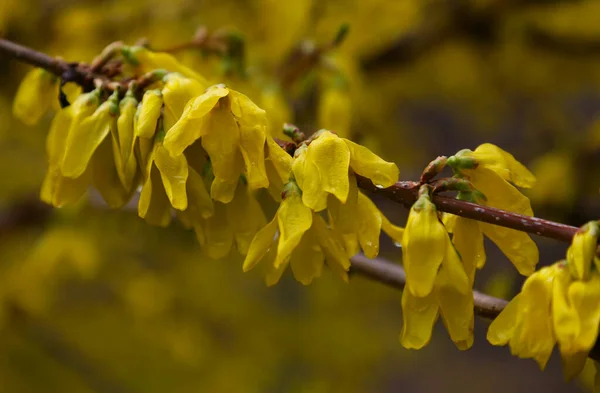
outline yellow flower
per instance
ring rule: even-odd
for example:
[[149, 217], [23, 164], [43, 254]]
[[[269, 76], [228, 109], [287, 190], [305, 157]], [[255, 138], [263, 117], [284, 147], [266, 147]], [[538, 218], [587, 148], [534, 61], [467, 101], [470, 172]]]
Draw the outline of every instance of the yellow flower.
[[71, 123], [65, 143], [65, 150], [61, 165], [61, 170], [64, 176], [74, 178], [81, 176], [85, 171], [95, 151], [108, 135], [110, 131], [111, 123], [118, 112], [118, 97], [114, 94], [99, 106], [99, 100], [100, 90], [96, 90], [90, 93], [81, 95], [73, 104], [73, 115]]
[[573, 239], [572, 243], [567, 252], [568, 265], [574, 278], [580, 280], [585, 280], [589, 279], [591, 272], [591, 267], [595, 257], [600, 227], [597, 221], [591, 221], [578, 230]]
[[157, 69], [164, 69], [168, 71], [178, 73], [188, 78], [193, 79], [205, 85], [208, 85], [206, 79], [201, 75], [181, 63], [173, 56], [167, 53], [159, 52], [154, 52], [144, 47], [137, 46], [123, 48], [122, 51], [126, 59], [138, 66], [141, 73], [145, 73], [153, 71]]
[[346, 203], [350, 189], [349, 170], [357, 174], [368, 178], [379, 187], [388, 187], [392, 185], [398, 180], [399, 170], [395, 164], [385, 161], [366, 148], [342, 138], [327, 130], [321, 130], [296, 150], [292, 170], [296, 180], [303, 192], [302, 199], [305, 205], [315, 211], [320, 211], [326, 209], [328, 194], [332, 194], [342, 203]]
[[58, 100], [58, 78], [41, 68], [35, 68], [27, 74], [21, 83], [16, 94], [13, 104], [13, 114], [27, 125], [34, 125], [39, 122], [40, 118], [49, 110], [53, 102]]
[[[432, 292], [435, 280], [442, 262], [448, 255], [449, 236], [444, 226], [439, 219], [436, 207], [431, 201], [428, 194], [423, 193], [410, 210], [402, 242], [403, 256], [403, 263], [407, 277], [406, 287], [412, 295], [423, 298]], [[454, 249], [450, 243], [453, 253]]]
[[286, 187], [284, 198], [273, 220], [258, 232], [252, 241], [243, 265], [244, 272], [250, 270], [263, 260], [267, 271], [266, 278], [267, 286], [276, 284], [289, 263], [296, 279], [304, 285], [310, 284], [314, 278], [320, 275], [326, 258], [330, 267], [347, 280], [346, 273], [350, 266], [350, 262], [341, 243], [327, 226], [322, 217], [303, 204], [299, 188], [291, 181]]
[[226, 204], [232, 200], [240, 175], [245, 174], [250, 189], [265, 188], [269, 183], [265, 166], [265, 145], [267, 138], [266, 129], [267, 125], [266, 114], [245, 95], [217, 84], [191, 101], [180, 118], [167, 135], [164, 142], [166, 149], [174, 156], [180, 155], [200, 138], [203, 147], [210, 158], [215, 178], [211, 186], [211, 198]]
[[[226, 257], [234, 244], [240, 254], [246, 255], [252, 241], [257, 233], [266, 223], [266, 219], [262, 210], [252, 191], [242, 182], [237, 188], [234, 198], [227, 205], [219, 202], [214, 202], [214, 214], [190, 222], [189, 227], [193, 227], [199, 242], [202, 246], [207, 256], [213, 259], [220, 259]], [[178, 216], [185, 212], [181, 212]]]
[[328, 211], [332, 228], [337, 233], [341, 236], [348, 256], [352, 256], [358, 253], [361, 247], [365, 255], [369, 258], [375, 258], [379, 252], [379, 241], [381, 229], [385, 232], [397, 243], [402, 243], [404, 229], [393, 225], [381, 212], [369, 198], [359, 191], [353, 173], [350, 176], [350, 189], [347, 201], [343, 204], [336, 198], [330, 195], [328, 202]]
[[[444, 248], [444, 255], [438, 272], [436, 271], [435, 282], [431, 291], [424, 296], [415, 296], [407, 285], [402, 295], [403, 327], [400, 338], [400, 342], [405, 348], [414, 349], [420, 349], [429, 343], [434, 325], [440, 314], [451, 338], [460, 350], [465, 350], [471, 347], [473, 342], [473, 323], [474, 325], [472, 282], [467, 276], [464, 265], [449, 239], [448, 235], [444, 233], [445, 239], [445, 245], [437, 247]], [[410, 282], [407, 270], [407, 284]], [[406, 255], [404, 258], [406, 267]]]
[[[501, 178], [522, 188], [532, 188], [536, 181], [535, 176], [523, 165], [514, 158], [511, 154], [496, 146], [490, 143], [486, 143], [479, 146], [473, 151], [466, 149], [459, 152], [455, 156], [456, 158], [465, 159], [462, 164], [461, 171], [467, 175], [473, 171], [483, 168], [489, 169], [497, 173]], [[465, 163], [471, 158], [471, 166]]]
[[348, 137], [350, 134], [352, 114], [352, 104], [348, 90], [343, 84], [335, 83], [334, 86], [327, 87], [321, 95], [318, 110], [318, 126], [322, 128], [335, 131], [340, 137]]
[[[518, 191], [509, 181], [523, 187], [531, 187], [536, 180], [531, 173], [510, 154], [491, 144], [485, 144], [478, 147], [475, 151], [463, 150], [448, 159], [448, 164], [456, 173], [470, 181], [474, 187], [485, 196], [485, 200], [470, 197], [471, 201], [493, 207], [529, 216], [533, 215], [529, 199]], [[516, 267], [521, 274], [526, 275], [532, 274], [539, 259], [539, 252], [535, 243], [526, 233], [507, 228], [485, 223], [479, 223], [479, 227], [483, 233], [495, 243]]]
[[60, 167], [64, 155], [65, 147], [65, 141], [68, 135], [73, 116], [73, 110], [75, 104], [57, 112], [51, 124], [49, 132], [46, 141], [46, 151], [48, 158], [48, 169], [41, 188], [40, 196], [41, 200], [56, 207], [61, 207], [76, 203], [86, 192], [91, 181], [91, 172], [87, 171], [81, 176], [74, 179], [63, 176]]
[[521, 292], [514, 298], [510, 302], [490, 326], [487, 335], [488, 341], [493, 345], [510, 345], [511, 353], [522, 358], [534, 358], [542, 370], [545, 366], [556, 342], [552, 320], [552, 296], [555, 276], [561, 268], [557, 264], [549, 267], [545, 267], [534, 273], [526, 280]]
[[167, 226], [171, 220], [171, 207], [182, 211], [188, 209], [188, 201], [186, 185], [189, 173], [188, 163], [184, 155], [173, 157], [167, 152], [163, 145], [164, 131], [159, 130], [154, 141], [153, 149], [149, 156], [146, 170], [145, 182], [142, 188], [138, 208], [138, 215], [146, 220], [150, 224], [162, 226]]

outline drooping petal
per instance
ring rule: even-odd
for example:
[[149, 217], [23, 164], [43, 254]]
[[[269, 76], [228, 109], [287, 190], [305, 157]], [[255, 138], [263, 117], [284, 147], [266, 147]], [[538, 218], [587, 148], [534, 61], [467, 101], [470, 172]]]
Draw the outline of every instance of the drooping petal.
[[358, 231], [359, 221], [364, 221], [364, 218], [356, 217], [359, 193], [355, 178], [353, 174], [350, 175], [350, 187], [347, 201], [343, 204], [336, 198], [332, 195], [328, 196], [327, 206], [330, 219], [330, 223], [332, 227], [343, 239], [345, 248], [348, 256], [352, 256], [358, 253], [360, 250], [359, 236]]
[[324, 255], [316, 239], [313, 231], [308, 231], [304, 236], [297, 247], [292, 254], [289, 263], [296, 280], [304, 285], [309, 285], [315, 277], [320, 277], [324, 263]]
[[438, 218], [436, 208], [427, 198], [420, 207], [413, 205], [410, 211], [405, 232], [403, 238], [403, 262], [407, 276], [407, 288], [414, 296], [424, 297], [431, 293], [438, 270], [446, 254], [447, 239], [448, 235], [443, 225]]
[[304, 204], [316, 212], [323, 210], [327, 207], [327, 193], [321, 186], [321, 182], [320, 173], [317, 166], [312, 162], [307, 160], [307, 149], [306, 148], [299, 150], [301, 152], [295, 155], [292, 166], [293, 173], [298, 185], [302, 190], [302, 199]]
[[453, 216], [457, 217], [454, 221], [454, 228], [452, 241], [461, 256], [463, 266], [471, 283], [473, 282], [476, 268], [482, 268], [485, 263], [486, 257], [484, 245], [483, 234], [477, 222], [463, 217]]
[[594, 223], [587, 224], [578, 231], [573, 238], [572, 243], [567, 252], [567, 257], [569, 269], [575, 277], [580, 280], [587, 280], [590, 275], [592, 262], [596, 253], [597, 242], [598, 238], [598, 225]]
[[18, 88], [13, 104], [13, 114], [27, 125], [33, 125], [38, 123], [41, 118], [50, 108], [54, 100], [58, 100], [58, 79], [53, 75], [41, 68], [36, 68], [27, 73]]
[[179, 119], [182, 115], [186, 106], [190, 100], [203, 94], [205, 89], [205, 85], [197, 80], [184, 77], [175, 73], [166, 75], [164, 79], [165, 85], [162, 91], [164, 106], [163, 116], [164, 122], [164, 130], [168, 132]]
[[233, 229], [237, 248], [240, 254], [245, 256], [255, 235], [266, 223], [266, 219], [260, 205], [248, 187], [244, 185], [239, 185], [236, 190], [235, 195], [231, 202], [226, 205], [227, 217], [229, 224]]
[[404, 228], [397, 226], [393, 224], [382, 214], [382, 229], [398, 246], [402, 244], [405, 230]]
[[186, 191], [188, 199], [188, 205], [187, 214], [195, 221], [199, 221], [208, 218], [214, 214], [214, 205], [202, 178], [194, 168], [188, 166], [188, 177], [186, 185]]
[[447, 235], [447, 244], [445, 250], [445, 256], [440, 269], [435, 285], [438, 288], [443, 288], [447, 287], [452, 289], [461, 294], [465, 295], [471, 293], [472, 287], [471, 282], [466, 273], [462, 262], [459, 255]]
[[226, 206], [223, 203], [215, 202], [215, 214], [204, 221], [203, 226], [205, 237], [204, 251], [209, 258], [216, 259], [221, 259], [229, 255], [234, 241], [234, 236], [233, 229], [229, 224], [227, 220]]
[[588, 352], [594, 345], [598, 336], [600, 321], [600, 273], [594, 272], [588, 281], [573, 281], [569, 287], [568, 294], [569, 300], [572, 306], [577, 312], [579, 319], [580, 329], [579, 333], [575, 338], [575, 350]]
[[492, 322], [487, 331], [487, 339], [492, 345], [501, 346], [508, 344], [515, 332], [517, 326], [517, 322], [519, 318], [521, 293], [519, 293], [513, 298], [496, 318]]
[[382, 224], [382, 214], [372, 201], [361, 192], [358, 192], [357, 208], [356, 213], [358, 220], [358, 236], [361, 247], [365, 255], [369, 258], [375, 258], [379, 252], [379, 241]]
[[347, 146], [350, 152], [350, 166], [355, 173], [368, 178], [376, 185], [384, 187], [390, 187], [398, 181], [399, 175], [399, 170], [396, 164], [385, 161], [368, 149], [349, 140], [343, 139]]
[[486, 205], [517, 213], [529, 216], [534, 216], [529, 199], [513, 186], [492, 170], [484, 167], [474, 170], [468, 171], [468, 177], [475, 188], [483, 193], [487, 197]]
[[112, 145], [112, 140], [108, 137], [97, 148], [91, 160], [90, 166], [92, 173], [92, 183], [101, 195], [105, 202], [112, 208], [119, 208], [124, 206], [131, 198], [133, 191], [125, 189], [120, 179], [114, 164], [115, 160]]
[[[269, 223], [258, 231], [251, 243], [245, 258], [243, 265], [243, 271], [246, 272], [253, 268], [256, 264], [262, 260], [270, 248], [277, 249], [274, 243], [278, 227], [277, 215]], [[272, 263], [274, 263], [273, 259]]]
[[344, 281], [347, 281], [347, 272], [350, 267], [350, 261], [347, 254], [344, 250], [341, 239], [340, 239], [335, 236], [335, 232], [328, 228], [323, 218], [316, 213], [313, 217], [313, 223], [312, 230], [316, 232], [316, 237], [325, 255], [328, 266], [332, 268]]
[[558, 270], [554, 279], [552, 297], [552, 317], [554, 333], [562, 351], [567, 352], [573, 352], [575, 345], [575, 340], [580, 331], [580, 326], [577, 312], [570, 303], [568, 296], [568, 291], [572, 280], [568, 269], [564, 267]]
[[165, 190], [171, 204], [175, 209], [184, 210], [188, 207], [188, 202], [186, 188], [186, 184], [188, 177], [188, 167], [186, 159], [184, 155], [180, 155], [174, 157], [170, 155], [160, 142], [155, 145], [154, 162], [160, 173]]
[[278, 210], [277, 215], [279, 226], [280, 235], [275, 266], [278, 267], [288, 261], [294, 249], [297, 247], [305, 232], [309, 230], [313, 222], [313, 212], [303, 204], [300, 196], [295, 193], [290, 193], [282, 202]]
[[[460, 350], [464, 350], [468, 349], [472, 346], [474, 338], [473, 334], [474, 324], [474, 309], [473, 294], [471, 290], [466, 293], [461, 293], [451, 286], [443, 285], [437, 291], [437, 300], [439, 304], [440, 313], [445, 326], [452, 340]], [[443, 271], [439, 274], [444, 275]]]
[[138, 215], [151, 225], [156, 225], [165, 227], [168, 226], [171, 220], [171, 206], [168, 198], [164, 190], [158, 169], [153, 164], [153, 159], [150, 157], [149, 165], [150, 167], [149, 174], [142, 188], [138, 205]]
[[189, 146], [201, 137], [209, 132], [211, 124], [205, 124], [206, 121], [205, 116], [216, 106], [220, 99], [228, 94], [228, 90], [223, 88], [211, 88], [205, 93], [190, 101], [186, 107], [181, 117], [169, 131], [166, 136], [164, 142], [165, 148], [173, 155], [180, 155]]
[[493, 241], [513, 264], [522, 275], [528, 276], [533, 273], [539, 260], [539, 252], [537, 246], [528, 234], [515, 230], [490, 224], [480, 223], [479, 224], [482, 231], [489, 239]]
[[[332, 194], [343, 203], [346, 202], [349, 190], [349, 180], [348, 176], [350, 161], [350, 151], [342, 139], [329, 132], [325, 132], [313, 141], [308, 147], [305, 159], [305, 183], [312, 180], [311, 176], [318, 172], [319, 186], [317, 187], [324, 191]], [[307, 203], [307, 201], [313, 201], [314, 198], [304, 197], [305, 193], [303, 199], [307, 205], [315, 210], [312, 205]], [[307, 189], [312, 189], [312, 187], [307, 187]]]
[[504, 179], [520, 187], [527, 188], [533, 187], [536, 181], [535, 177], [525, 166], [515, 159], [513, 155], [494, 145], [489, 143], [484, 143], [476, 148], [470, 156], [474, 157], [478, 161], [479, 165], [490, 169], [499, 174]]
[[147, 90], [144, 94], [142, 100], [137, 109], [135, 120], [135, 137], [148, 138], [148, 139], [153, 138], [157, 127], [157, 123], [160, 116], [163, 104], [163, 98], [160, 90], [154, 89], [156, 90]]
[[438, 306], [435, 291], [424, 297], [416, 297], [405, 287], [402, 297], [403, 325], [402, 331], [400, 337], [400, 342], [402, 346], [408, 349], [420, 349], [427, 345], [430, 341], [433, 327], [438, 317]]

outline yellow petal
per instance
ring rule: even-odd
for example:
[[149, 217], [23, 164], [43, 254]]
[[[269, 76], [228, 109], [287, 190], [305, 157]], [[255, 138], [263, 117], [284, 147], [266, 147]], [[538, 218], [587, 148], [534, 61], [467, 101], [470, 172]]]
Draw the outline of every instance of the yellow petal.
[[231, 185], [234, 191], [241, 173], [240, 163], [241, 155], [239, 148], [240, 134], [239, 129], [230, 111], [224, 109], [216, 108], [208, 115], [208, 124], [206, 125], [210, 130], [202, 139], [202, 145], [210, 157], [213, 170], [215, 177], [211, 191], [211, 195], [214, 199], [227, 203], [234, 197], [232, 192], [224, 194], [218, 191], [222, 189], [223, 184], [227, 185], [227, 190], [231, 191]]
[[466, 293], [461, 293], [450, 286], [441, 286], [437, 292], [437, 298], [442, 319], [452, 340], [460, 350], [465, 350], [470, 348], [473, 344], [474, 314], [473, 294], [471, 290]]
[[69, 106], [68, 107], [57, 112], [52, 121], [46, 141], [46, 152], [48, 156], [49, 166], [52, 168], [58, 168], [63, 159], [65, 147], [65, 142], [67, 138], [72, 119], [72, 113]]
[[41, 200], [56, 207], [60, 207], [72, 205], [79, 201], [86, 192], [91, 182], [91, 171], [87, 170], [83, 175], [75, 179], [64, 177], [61, 173], [59, 167], [49, 167], [41, 187], [40, 196]]
[[529, 199], [525, 196], [517, 189], [492, 170], [484, 167], [473, 170], [464, 171], [475, 188], [483, 193], [487, 197], [486, 205], [517, 213], [529, 216], [534, 216]]
[[142, 188], [138, 205], [138, 215], [151, 225], [156, 225], [165, 227], [168, 226], [171, 220], [171, 212], [169, 200], [164, 190], [158, 169], [153, 164], [153, 159], [150, 159], [149, 164], [151, 168], [150, 172]]
[[[311, 143], [308, 147], [305, 158], [306, 162], [305, 167], [305, 184], [310, 181], [313, 181], [312, 177], [315, 176], [319, 181], [317, 187], [328, 193], [331, 193], [343, 203], [345, 203], [349, 192], [349, 179], [350, 151], [342, 139], [329, 132], [325, 132]], [[305, 192], [303, 199], [307, 205], [315, 210], [311, 204], [306, 201], [314, 201]], [[306, 190], [311, 190], [312, 186], [306, 186]]]
[[456, 218], [454, 227], [453, 238], [452, 240], [461, 257], [462, 263], [471, 283], [473, 282], [476, 268], [482, 268], [485, 263], [486, 257], [483, 239], [483, 234], [479, 226], [477, 221], [472, 220], [461, 217], [453, 216], [458, 218]]
[[350, 165], [353, 171], [360, 175], [368, 178], [376, 185], [384, 187], [390, 187], [398, 181], [399, 175], [399, 170], [395, 163], [385, 161], [365, 147], [364, 147], [346, 139], [343, 139], [350, 151], [351, 158]]
[[290, 193], [282, 202], [277, 213], [280, 235], [275, 264], [275, 267], [279, 267], [285, 262], [289, 261], [291, 254], [298, 245], [304, 234], [311, 227], [313, 220], [313, 214], [311, 210], [303, 204], [300, 196], [294, 193]]
[[258, 262], [260, 262], [269, 250], [271, 248], [276, 249], [274, 244], [278, 226], [277, 215], [269, 223], [258, 231], [251, 243], [245, 258], [243, 265], [243, 271], [246, 272], [255, 267]]
[[214, 127], [214, 124], [206, 124], [205, 116], [215, 107], [220, 99], [228, 94], [228, 90], [223, 88], [218, 88], [214, 89], [210, 89], [205, 93], [191, 100], [186, 107], [181, 117], [169, 131], [166, 136], [164, 142], [165, 148], [173, 155], [180, 155], [185, 149], [202, 136], [209, 132], [211, 126]]
[[479, 165], [490, 169], [497, 173], [504, 179], [520, 187], [527, 188], [533, 187], [536, 181], [535, 176], [523, 165], [514, 158], [514, 156], [495, 145], [489, 143], [485, 143], [477, 147], [471, 156], [477, 159]]
[[[286, 184], [289, 179], [292, 168], [292, 157], [276, 143], [274, 139], [270, 137], [266, 138], [268, 151], [268, 158], [265, 160], [271, 163], [279, 177], [282, 182]], [[271, 177], [270, 182], [274, 181]]]
[[372, 201], [361, 192], [359, 192], [358, 195], [356, 215], [355, 219], [358, 219], [358, 236], [361, 247], [365, 255], [369, 258], [375, 258], [379, 252], [379, 240], [382, 223], [382, 214]]
[[302, 195], [303, 203], [315, 211], [319, 211], [324, 210], [327, 206], [327, 193], [321, 186], [321, 182], [320, 173], [317, 166], [312, 162], [306, 160], [307, 154], [307, 148], [305, 147], [296, 151], [296, 153], [292, 165], [292, 170], [298, 185], [302, 190]]
[[324, 262], [324, 256], [317, 242], [313, 231], [308, 231], [303, 238], [292, 254], [290, 260], [290, 265], [293, 273], [296, 280], [304, 285], [309, 285], [313, 279], [320, 276], [321, 274]]
[[508, 344], [515, 332], [519, 316], [520, 308], [520, 300], [522, 296], [520, 293], [514, 297], [502, 311], [492, 322], [488, 329], [487, 335], [487, 339], [492, 345], [499, 346]]
[[575, 339], [575, 350], [587, 352], [593, 347], [598, 335], [600, 323], [600, 273], [594, 272], [588, 281], [578, 281], [572, 282], [569, 288], [568, 293], [569, 300], [572, 306], [577, 312], [579, 319], [580, 329], [579, 333]]
[[163, 114], [164, 124], [164, 128], [167, 133], [182, 115], [186, 106], [190, 100], [204, 93], [205, 88], [205, 84], [201, 83], [194, 79], [183, 77], [181, 75], [173, 73], [168, 75], [164, 78], [165, 84], [162, 91], [164, 106]]
[[188, 177], [186, 185], [186, 191], [188, 198], [188, 209], [186, 210], [191, 217], [196, 221], [208, 218], [214, 214], [214, 206], [203, 180], [199, 173], [190, 166], [188, 169]]
[[237, 189], [234, 197], [230, 203], [226, 205], [227, 217], [229, 224], [233, 228], [238, 251], [243, 255], [247, 253], [250, 245], [255, 235], [266, 223], [266, 219], [260, 205], [246, 185], [240, 185]]
[[402, 244], [405, 230], [404, 228], [397, 226], [393, 224], [382, 214], [382, 229], [395, 243], [398, 247]]
[[280, 267], [275, 266], [275, 262], [277, 251], [277, 246], [275, 243], [268, 251], [264, 258], [265, 262], [264, 264], [265, 276], [265, 282], [267, 286], [272, 286], [277, 284], [288, 265], [288, 262], [283, 263]]
[[[364, 218], [356, 217], [359, 193], [355, 178], [353, 174], [350, 175], [350, 187], [346, 203], [342, 204], [338, 199], [331, 195], [329, 197], [327, 203], [330, 222], [335, 231], [340, 234], [344, 242], [348, 257], [357, 254], [360, 250], [360, 246], [358, 236], [359, 221], [364, 221]], [[370, 256], [368, 258], [374, 258]]]
[[211, 217], [205, 220], [203, 227], [207, 244], [204, 245], [204, 250], [209, 258], [216, 259], [221, 259], [229, 255], [234, 239], [234, 235], [233, 230], [227, 221], [226, 210], [225, 205], [217, 202], [215, 205], [215, 214]]
[[443, 225], [439, 220], [435, 206], [428, 200], [424, 200], [423, 205], [418, 207], [413, 206], [410, 211], [403, 239], [403, 263], [407, 276], [407, 288], [414, 296], [424, 297], [431, 293], [438, 270], [446, 254], [447, 239], [448, 235]]
[[572, 243], [568, 250], [567, 254], [568, 266], [575, 278], [582, 280], [587, 280], [590, 275], [592, 262], [596, 253], [597, 242], [598, 238], [598, 229], [596, 224], [588, 224], [578, 231], [573, 238]]
[[63, 174], [68, 177], [75, 178], [81, 176], [87, 167], [95, 151], [98, 147], [106, 138], [110, 131], [110, 123], [116, 120], [110, 110], [110, 102], [106, 101], [95, 111], [93, 115], [85, 119], [79, 124], [73, 123], [66, 141], [65, 153], [61, 167]]
[[184, 210], [187, 208], [188, 204], [186, 189], [186, 184], [188, 176], [188, 166], [185, 156], [181, 155], [174, 157], [170, 155], [159, 141], [155, 147], [154, 162], [160, 173], [165, 190], [171, 204], [175, 209]]
[[53, 102], [58, 100], [58, 79], [53, 75], [41, 68], [35, 68], [26, 74], [18, 89], [13, 104], [13, 114], [27, 125], [33, 125], [38, 123], [40, 119], [50, 108]]
[[472, 292], [472, 287], [471, 282], [467, 276], [460, 258], [456, 250], [447, 235], [446, 253], [436, 280], [435, 286], [439, 288], [450, 288], [461, 294], [465, 295]]
[[113, 208], [119, 208], [124, 206], [131, 198], [134, 190], [126, 190], [121, 181], [114, 165], [115, 160], [113, 155], [112, 140], [107, 137], [98, 147], [91, 160], [92, 182], [94, 186], [108, 205]]
[[269, 183], [265, 167], [265, 153], [266, 127], [240, 127], [240, 150], [245, 163], [246, 175], [249, 187], [252, 189], [264, 188], [268, 187]]
[[547, 362], [551, 354], [556, 341], [554, 336], [551, 313], [551, 304], [554, 274], [556, 273], [555, 266], [542, 268], [526, 280], [522, 290], [522, 297], [520, 307], [523, 316], [521, 320], [520, 334], [513, 336], [510, 342], [512, 352], [522, 358], [532, 358], [536, 360], [541, 369], [544, 369]]
[[135, 136], [149, 139], [154, 137], [159, 117], [160, 117], [163, 104], [163, 98], [160, 90], [147, 90], [144, 94], [141, 103], [136, 111], [135, 126]]
[[568, 298], [568, 291], [571, 280], [569, 271], [566, 267], [559, 268], [554, 280], [552, 298], [552, 315], [554, 332], [558, 343], [562, 352], [573, 352], [575, 345], [575, 340], [580, 331], [579, 319], [576, 311], [572, 306]]
[[435, 292], [425, 297], [415, 297], [406, 287], [402, 296], [403, 326], [400, 338], [400, 342], [402, 346], [408, 349], [420, 349], [427, 345], [430, 341], [433, 327], [438, 317], [438, 306]]
[[267, 133], [267, 120], [265, 111], [257, 106], [247, 96], [235, 91], [231, 91], [230, 97], [231, 101], [231, 108], [239, 108], [239, 113], [234, 113], [239, 124], [240, 130], [240, 149], [245, 163], [246, 173], [248, 184], [251, 189], [264, 188], [268, 187], [269, 183], [266, 172], [265, 165], [265, 153], [264, 149]]
[[489, 224], [485, 224], [480, 222], [479, 225], [482, 231], [489, 239], [493, 241], [513, 264], [521, 274], [527, 276], [533, 273], [539, 260], [539, 252], [536, 244], [526, 233], [507, 228]]
[[316, 237], [326, 258], [329, 267], [333, 270], [345, 281], [347, 281], [347, 272], [350, 267], [350, 261], [342, 245], [341, 239], [337, 238], [334, 232], [328, 228], [323, 218], [319, 214], [314, 214], [312, 230], [315, 230]]

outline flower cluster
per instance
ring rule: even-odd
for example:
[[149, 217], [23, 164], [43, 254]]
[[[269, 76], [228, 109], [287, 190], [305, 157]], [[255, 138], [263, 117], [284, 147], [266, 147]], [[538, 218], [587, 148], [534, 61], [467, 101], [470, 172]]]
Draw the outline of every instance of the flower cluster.
[[484, 267], [486, 256], [483, 241], [484, 235], [491, 239], [503, 252], [523, 275], [533, 274], [539, 258], [537, 247], [528, 235], [515, 230], [483, 223], [449, 214], [440, 215], [431, 200], [431, 194], [444, 187], [458, 191], [458, 199], [466, 200], [527, 215], [533, 215], [528, 199], [517, 190], [511, 183], [524, 187], [532, 186], [535, 180], [532, 174], [510, 154], [491, 144], [483, 144], [473, 151], [464, 150], [449, 158], [441, 157], [431, 164], [422, 177], [422, 182], [435, 176], [446, 164], [454, 170], [455, 178], [437, 183], [435, 187], [429, 184], [422, 184], [417, 202], [411, 208], [403, 240], [403, 261], [407, 277], [407, 282], [402, 301], [404, 323], [400, 341], [404, 347], [418, 349], [426, 345], [430, 340], [433, 327], [440, 313], [451, 338], [460, 349], [469, 349], [473, 342], [473, 287], [476, 269]]
[[578, 375], [583, 369], [587, 356], [597, 340], [600, 324], [600, 262], [596, 256], [596, 246], [600, 230], [599, 222], [593, 221], [583, 226], [575, 236], [567, 254], [567, 259], [541, 269], [529, 277], [525, 282], [520, 293], [513, 299], [491, 325], [486, 338], [494, 345], [509, 345], [513, 354], [522, 358], [533, 358], [543, 370], [555, 345], [558, 344], [563, 364], [563, 371], [566, 379], [570, 379]]
[[[395, 164], [384, 161], [367, 149], [326, 130], [319, 131], [307, 140], [298, 140], [293, 157], [269, 134], [267, 114], [248, 97], [222, 84], [210, 84], [200, 75], [177, 62], [172, 56], [143, 48], [118, 46], [122, 59], [130, 66], [131, 78], [113, 83], [99, 83], [96, 89], [70, 98], [71, 103], [56, 113], [47, 139], [48, 169], [41, 191], [42, 200], [57, 207], [75, 204], [92, 185], [110, 207], [124, 207], [139, 190], [138, 215], [151, 225], [168, 226], [174, 216], [185, 226], [193, 230], [208, 256], [215, 259], [227, 256], [233, 248], [246, 257], [243, 268], [247, 271], [263, 259], [268, 284], [276, 284], [288, 263], [298, 281], [307, 285], [321, 273], [325, 261], [346, 280], [351, 257], [362, 249], [368, 257], [378, 255], [380, 231], [387, 232], [397, 243], [402, 240], [403, 230], [390, 223], [365, 194], [358, 190], [356, 176], [363, 176], [382, 187], [389, 187], [398, 180], [399, 171]], [[34, 101], [40, 99], [39, 93], [47, 87], [47, 74], [36, 71], [24, 80], [15, 108], [15, 115], [26, 118], [31, 114], [37, 121], [41, 115]], [[272, 221], [268, 223], [256, 195], [259, 189], [266, 189], [280, 205]], [[54, 91], [59, 91], [57, 81], [52, 81]], [[51, 95], [44, 95], [44, 101], [51, 101]]]

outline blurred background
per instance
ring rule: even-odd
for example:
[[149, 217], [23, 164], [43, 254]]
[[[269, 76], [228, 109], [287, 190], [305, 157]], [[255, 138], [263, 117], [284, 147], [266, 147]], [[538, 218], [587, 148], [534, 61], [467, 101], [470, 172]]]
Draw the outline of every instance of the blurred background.
[[[542, 373], [533, 361], [512, 358], [507, 348], [492, 347], [485, 341], [486, 321], [476, 320], [476, 344], [464, 354], [457, 350], [439, 325], [429, 347], [417, 352], [402, 349], [397, 339], [402, 325], [399, 292], [357, 276], [348, 285], [327, 274], [307, 288], [294, 281], [288, 273], [277, 287], [267, 289], [258, 273], [242, 274], [239, 254], [215, 262], [204, 255], [193, 234], [176, 223], [165, 229], [149, 227], [131, 211], [111, 211], [87, 199], [74, 208], [53, 210], [37, 201], [46, 166], [45, 141], [50, 115], [37, 126], [26, 126], [11, 116], [11, 104], [19, 81], [30, 67], [0, 56], [0, 391], [5, 392], [346, 392], [588, 392], [592, 370], [579, 381], [564, 383], [557, 355]], [[284, 121], [293, 121], [309, 134], [324, 126], [365, 145], [400, 166], [402, 179], [413, 180], [431, 159], [490, 141], [511, 152], [538, 176], [538, 185], [529, 193], [537, 216], [578, 226], [600, 215], [600, 167], [595, 165], [600, 155], [600, 0], [348, 0], [148, 1], [0, 0], [0, 36], [71, 61], [90, 61], [111, 41], [144, 42], [158, 50], [192, 42], [197, 31], [234, 36], [239, 46], [231, 56], [218, 56], [189, 44], [176, 55], [216, 83], [224, 82], [245, 93], [267, 110], [275, 133]], [[519, 289], [523, 279], [490, 242], [486, 267], [478, 276], [475, 288], [510, 299]], [[541, 252], [541, 266], [563, 258], [567, 245], [535, 237]], [[395, 224], [404, 225], [407, 211], [384, 200], [375, 200]], [[381, 255], [400, 262], [400, 250], [385, 238]], [[331, 44], [345, 22], [351, 27], [343, 42]]]

